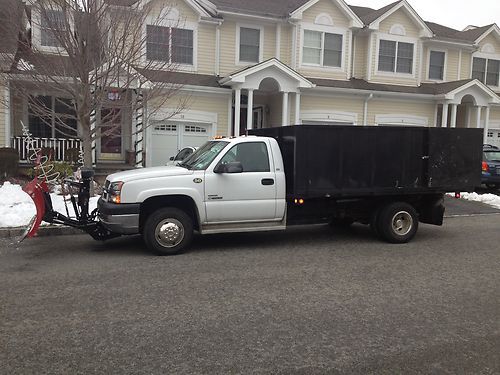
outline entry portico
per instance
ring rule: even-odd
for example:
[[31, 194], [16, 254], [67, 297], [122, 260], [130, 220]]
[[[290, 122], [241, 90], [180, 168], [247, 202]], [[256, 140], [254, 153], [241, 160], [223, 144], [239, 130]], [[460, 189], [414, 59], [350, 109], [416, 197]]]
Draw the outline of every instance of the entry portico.
[[[316, 85], [277, 59], [273, 58], [258, 64], [244, 69], [231, 74], [218, 82], [222, 85], [231, 87], [234, 92], [234, 113], [233, 134], [238, 135], [242, 133], [240, 116], [242, 107], [242, 90], [246, 91], [247, 95], [247, 113], [244, 119], [246, 125], [243, 129], [252, 129], [254, 122], [254, 95], [256, 91], [260, 91], [269, 93], [278, 92], [281, 94], [281, 117], [280, 126], [288, 125], [290, 122], [290, 113], [289, 106], [291, 94], [294, 95], [295, 103], [295, 108], [294, 115], [295, 123], [300, 124], [300, 102], [301, 90], [315, 87]], [[270, 125], [280, 125], [276, 123]]]

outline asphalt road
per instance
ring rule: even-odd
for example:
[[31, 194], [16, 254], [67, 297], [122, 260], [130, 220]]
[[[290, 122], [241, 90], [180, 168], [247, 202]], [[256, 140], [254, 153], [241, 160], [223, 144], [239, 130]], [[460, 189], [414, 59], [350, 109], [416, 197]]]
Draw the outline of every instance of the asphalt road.
[[366, 227], [358, 226], [338, 232], [325, 226], [295, 228], [284, 233], [217, 235], [196, 239], [190, 252], [176, 257], [155, 257], [144, 251], [139, 238], [123, 238], [100, 244], [83, 235], [39, 238], [28, 241], [18, 248], [2, 246], [0, 253], [0, 374], [90, 374], [94, 373], [205, 374], [262, 373], [307, 374], [366, 373], [500, 374], [500, 215], [448, 218], [442, 228], [423, 225], [414, 241], [406, 245], [389, 245], [375, 240]]

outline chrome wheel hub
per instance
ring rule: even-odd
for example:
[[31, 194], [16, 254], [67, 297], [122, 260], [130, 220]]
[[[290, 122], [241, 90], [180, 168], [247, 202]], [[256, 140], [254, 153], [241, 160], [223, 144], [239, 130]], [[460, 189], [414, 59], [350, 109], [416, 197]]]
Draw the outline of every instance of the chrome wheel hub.
[[162, 246], [167, 248], [171, 248], [177, 246], [183, 240], [184, 236], [184, 228], [181, 222], [175, 219], [171, 218], [167, 218], [159, 222], [155, 230], [155, 236], [158, 243]]
[[403, 236], [408, 234], [411, 230], [413, 226], [413, 219], [411, 215], [407, 212], [405, 211], [400, 211], [393, 216], [392, 221], [392, 228], [394, 232], [398, 235]]

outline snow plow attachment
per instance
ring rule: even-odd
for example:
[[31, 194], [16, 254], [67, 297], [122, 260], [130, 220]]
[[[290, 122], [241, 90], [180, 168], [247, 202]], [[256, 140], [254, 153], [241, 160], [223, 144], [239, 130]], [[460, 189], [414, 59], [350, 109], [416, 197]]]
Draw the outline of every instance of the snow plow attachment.
[[36, 209], [36, 215], [30, 222], [28, 227], [21, 238], [21, 241], [27, 238], [31, 238], [35, 236], [46, 214], [47, 210], [52, 210], [50, 200], [49, 190], [47, 185], [44, 180], [40, 180], [36, 176], [32, 181], [27, 184], [23, 189], [31, 198], [34, 201]]
[[53, 208], [48, 186], [46, 180], [36, 177], [22, 189], [31, 197], [35, 204], [36, 210], [36, 215], [32, 220], [22, 237], [20, 241], [25, 239], [34, 237], [43, 221], [52, 224], [57, 224], [72, 227], [83, 231], [89, 234], [96, 240], [105, 240], [119, 236], [106, 229], [99, 220], [97, 209], [89, 214], [89, 206], [91, 186], [94, 174], [93, 170], [81, 170], [82, 177], [81, 181], [69, 180], [64, 180], [63, 184], [69, 191], [76, 190], [77, 194], [69, 194], [69, 200], [75, 217], [71, 217], [66, 204], [66, 210], [67, 216], [53, 210]]

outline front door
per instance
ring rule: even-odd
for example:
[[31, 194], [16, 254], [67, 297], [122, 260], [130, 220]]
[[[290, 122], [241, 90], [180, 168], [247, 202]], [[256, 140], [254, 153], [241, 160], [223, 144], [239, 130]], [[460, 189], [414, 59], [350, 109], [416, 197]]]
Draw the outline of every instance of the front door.
[[100, 147], [100, 159], [105, 160], [123, 160], [122, 128], [122, 110], [119, 108], [106, 108], [101, 110]]
[[224, 156], [218, 164], [238, 161], [242, 163], [243, 173], [214, 173], [213, 167], [205, 172], [205, 203], [208, 223], [269, 221], [276, 220], [276, 199], [277, 195], [276, 178], [272, 161], [269, 157], [267, 142], [260, 141], [256, 142], [247, 142], [234, 145]]

